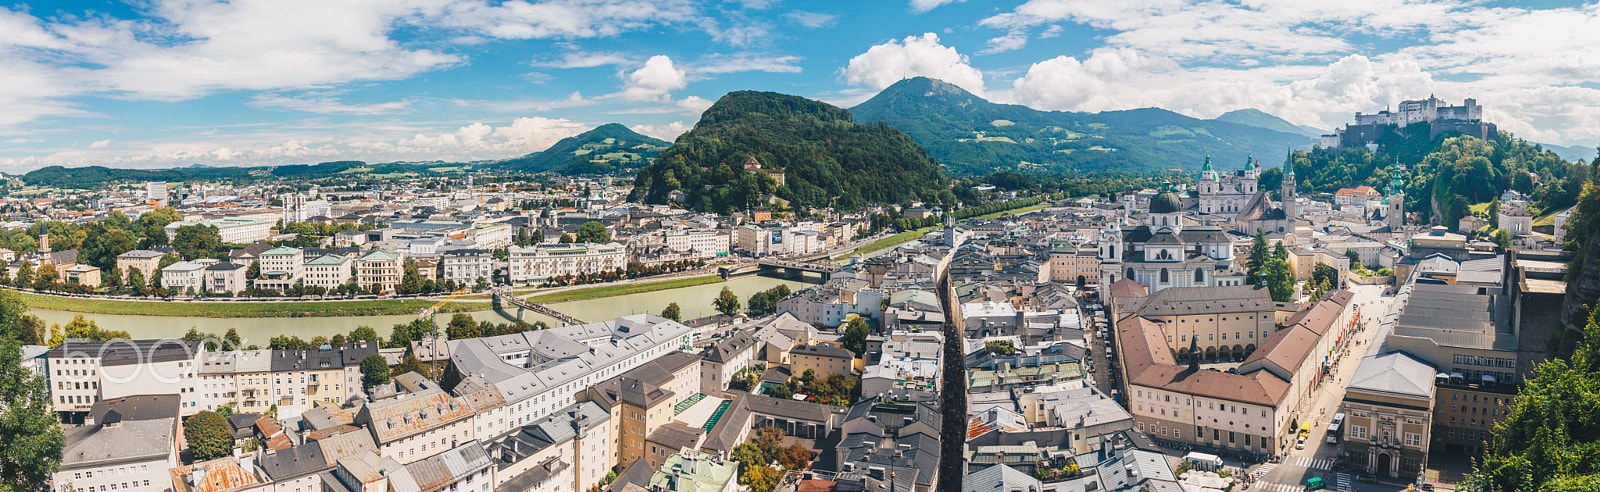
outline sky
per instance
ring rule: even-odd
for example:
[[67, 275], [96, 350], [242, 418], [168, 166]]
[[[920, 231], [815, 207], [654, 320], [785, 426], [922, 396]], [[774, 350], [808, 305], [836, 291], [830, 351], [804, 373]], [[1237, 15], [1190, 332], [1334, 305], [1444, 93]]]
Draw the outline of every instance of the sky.
[[373, 162], [500, 159], [538, 151], [563, 138], [612, 121], [669, 141], [692, 127], [701, 112], [729, 90], [766, 90], [806, 96], [849, 108], [904, 77], [925, 76], [946, 80], [991, 100], [1046, 109], [1090, 112], [1154, 106], [1206, 119], [1241, 108], [1254, 108], [1324, 130], [1346, 124], [1356, 111], [1373, 112], [1431, 94], [1454, 104], [1469, 96], [1485, 107], [1485, 118], [1529, 141], [1590, 147], [1600, 144], [1600, 5], [1576, 1], [1412, 0], [875, 0], [867, 1], [521, 0], [97, 0], [0, 3], [0, 171], [15, 173], [50, 165], [149, 168], [294, 164], [342, 160]]

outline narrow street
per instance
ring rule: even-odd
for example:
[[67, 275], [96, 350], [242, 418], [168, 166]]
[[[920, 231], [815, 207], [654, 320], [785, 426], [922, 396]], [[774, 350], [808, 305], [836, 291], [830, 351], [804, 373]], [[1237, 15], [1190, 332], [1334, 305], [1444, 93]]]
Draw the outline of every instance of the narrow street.
[[1332, 491], [1384, 491], [1404, 489], [1389, 485], [1358, 483], [1356, 479], [1361, 473], [1334, 472], [1335, 463], [1342, 453], [1340, 444], [1327, 443], [1327, 427], [1339, 409], [1346, 387], [1378, 331], [1378, 322], [1390, 308], [1394, 298], [1382, 296], [1385, 286], [1369, 286], [1356, 286], [1350, 290], [1356, 294], [1352, 302], [1359, 306], [1363, 315], [1362, 329], [1353, 333], [1351, 342], [1330, 379], [1316, 393], [1315, 399], [1302, 416], [1312, 425], [1304, 450], [1289, 449], [1281, 463], [1269, 463], [1250, 467], [1247, 471], [1259, 474], [1259, 480], [1248, 490], [1277, 492], [1302, 491], [1307, 479], [1316, 476], [1325, 479]]

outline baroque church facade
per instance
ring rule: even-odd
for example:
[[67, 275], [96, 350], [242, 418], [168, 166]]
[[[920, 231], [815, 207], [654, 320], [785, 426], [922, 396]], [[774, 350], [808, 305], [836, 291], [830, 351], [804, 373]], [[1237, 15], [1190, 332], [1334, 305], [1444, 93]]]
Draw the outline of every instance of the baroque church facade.
[[[1207, 287], [1244, 285], [1244, 271], [1234, 269], [1233, 239], [1227, 230], [1218, 226], [1184, 224], [1184, 217], [1192, 208], [1169, 186], [1149, 202], [1149, 223], [1131, 227], [1116, 221], [1110, 222], [1099, 238], [1102, 288], [1124, 278], [1149, 286], [1151, 293], [1171, 287]], [[1281, 205], [1275, 206], [1267, 192], [1258, 188], [1260, 162], [1251, 158], [1244, 168], [1223, 180], [1207, 158], [1191, 202], [1195, 213], [1228, 216], [1230, 229], [1242, 234], [1269, 233], [1292, 234], [1294, 229], [1296, 187], [1292, 164], [1286, 160]]]

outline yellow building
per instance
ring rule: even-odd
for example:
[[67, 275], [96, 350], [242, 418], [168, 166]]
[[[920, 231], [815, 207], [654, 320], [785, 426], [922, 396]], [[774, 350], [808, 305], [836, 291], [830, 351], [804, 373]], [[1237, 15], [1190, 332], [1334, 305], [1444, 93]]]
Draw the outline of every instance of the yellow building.
[[834, 375], [844, 375], [848, 376], [853, 374], [855, 356], [850, 350], [826, 345], [801, 345], [790, 349], [790, 366], [793, 376], [801, 376], [808, 370], [815, 371], [815, 376], [819, 379], [826, 379]]

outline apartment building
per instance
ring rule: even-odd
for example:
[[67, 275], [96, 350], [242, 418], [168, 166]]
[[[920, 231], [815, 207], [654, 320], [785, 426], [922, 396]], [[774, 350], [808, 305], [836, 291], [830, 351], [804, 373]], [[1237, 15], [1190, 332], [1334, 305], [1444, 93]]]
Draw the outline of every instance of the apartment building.
[[262, 288], [276, 290], [283, 290], [301, 281], [303, 274], [305, 259], [303, 249], [289, 247], [277, 247], [261, 253], [257, 260], [260, 265], [260, 276], [255, 280], [255, 285]]
[[370, 289], [376, 286], [379, 292], [388, 292], [392, 293], [401, 280], [404, 256], [397, 252], [379, 249], [369, 252], [354, 260], [352, 267], [355, 283], [366, 289]]
[[551, 277], [596, 273], [626, 269], [626, 252], [622, 245], [614, 243], [577, 243], [573, 244], [541, 244], [528, 247], [512, 246], [509, 250], [509, 280], [514, 283], [538, 282]]
[[350, 257], [332, 254], [324, 254], [305, 262], [302, 268], [301, 281], [303, 285], [332, 289], [351, 282], [354, 260]]
[[474, 439], [470, 410], [455, 398], [431, 385], [420, 391], [404, 393], [395, 397], [368, 403], [357, 415], [356, 422], [370, 432], [380, 456], [393, 459], [403, 464], [415, 462], [456, 447]]

